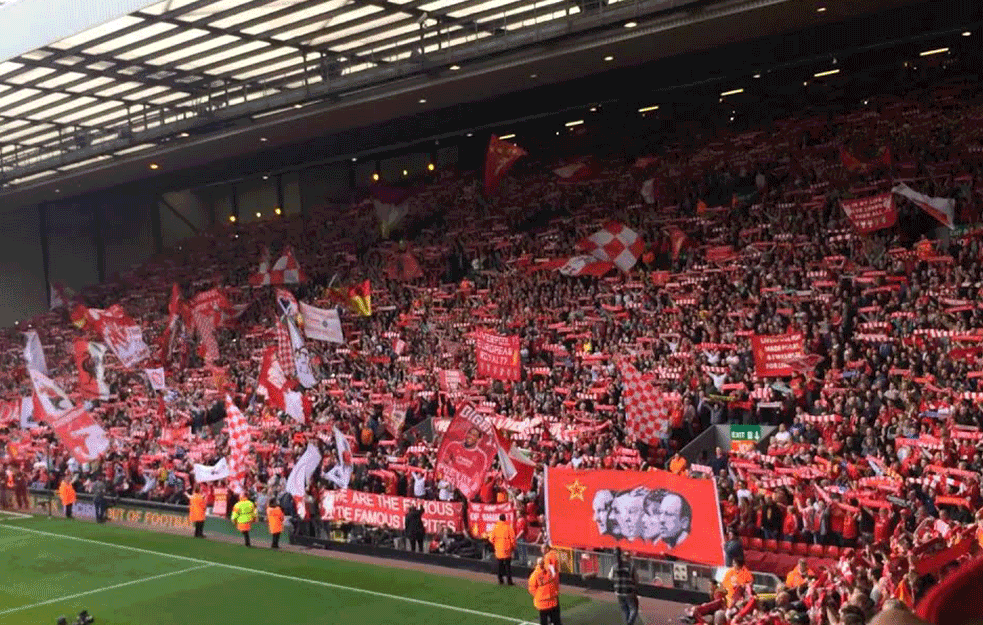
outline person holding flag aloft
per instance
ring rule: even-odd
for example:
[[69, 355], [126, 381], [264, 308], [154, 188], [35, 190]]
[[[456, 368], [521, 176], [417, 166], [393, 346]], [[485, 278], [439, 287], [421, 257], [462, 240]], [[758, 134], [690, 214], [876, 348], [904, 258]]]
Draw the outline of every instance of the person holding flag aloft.
[[249, 532], [251, 528], [251, 523], [256, 520], [256, 508], [254, 503], [247, 498], [245, 494], [241, 494], [238, 501], [233, 507], [231, 517], [232, 522], [236, 524], [237, 528], [243, 535], [245, 542], [245, 546], [251, 547]]

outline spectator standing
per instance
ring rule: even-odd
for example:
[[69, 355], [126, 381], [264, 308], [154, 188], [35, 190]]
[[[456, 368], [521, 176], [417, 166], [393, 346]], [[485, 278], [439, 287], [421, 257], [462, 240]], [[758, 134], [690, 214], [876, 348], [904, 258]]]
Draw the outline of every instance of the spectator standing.
[[626, 625], [634, 625], [638, 619], [639, 605], [637, 591], [638, 582], [637, 573], [629, 553], [623, 553], [620, 547], [615, 549], [616, 562], [609, 574], [609, 578], [613, 583], [613, 588], [624, 616]]
[[70, 476], [66, 475], [62, 480], [58, 490], [58, 494], [64, 510], [66, 518], [72, 519], [73, 506], [76, 500], [76, 493], [71, 481]]
[[725, 562], [726, 566], [730, 567], [736, 559], [744, 560], [745, 556], [743, 546], [738, 535], [732, 527], [727, 530], [727, 540], [724, 545]]
[[404, 522], [404, 526], [405, 532], [410, 544], [410, 550], [416, 552], [416, 551], [423, 552], [423, 546], [425, 535], [425, 530], [422, 518], [423, 511], [421, 507], [411, 507], [406, 516]]
[[511, 524], [506, 521], [506, 516], [501, 514], [498, 521], [491, 532], [490, 539], [494, 547], [498, 568], [498, 581], [500, 585], [504, 584], [506, 577], [508, 585], [514, 585], [511, 566], [512, 555], [516, 542], [515, 532]]
[[103, 523], [106, 519], [106, 501], [105, 497], [106, 491], [106, 484], [101, 474], [99, 474], [91, 485], [91, 489], [94, 499], [95, 514], [97, 523]]
[[279, 506], [276, 498], [271, 498], [268, 504], [267, 513], [268, 528], [271, 535], [271, 549], [279, 549], [279, 539], [282, 532], [284, 523], [284, 512]]

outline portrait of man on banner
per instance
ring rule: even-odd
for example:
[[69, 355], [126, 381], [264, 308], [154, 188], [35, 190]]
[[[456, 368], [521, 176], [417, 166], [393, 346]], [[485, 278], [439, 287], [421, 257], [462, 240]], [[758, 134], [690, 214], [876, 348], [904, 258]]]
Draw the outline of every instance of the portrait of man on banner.
[[669, 555], [691, 561], [714, 565], [722, 564], [722, 530], [714, 481], [688, 478], [661, 471], [645, 472], [549, 468], [547, 474], [547, 521], [551, 541], [556, 545], [581, 548], [608, 548], [619, 547], [636, 553], [656, 556]]
[[469, 499], [477, 493], [483, 483], [486, 472], [490, 469], [498, 450], [494, 429], [490, 422], [469, 404], [464, 403], [458, 406], [457, 411], [443, 436], [437, 455], [436, 472], [439, 477], [446, 480], [458, 489]]

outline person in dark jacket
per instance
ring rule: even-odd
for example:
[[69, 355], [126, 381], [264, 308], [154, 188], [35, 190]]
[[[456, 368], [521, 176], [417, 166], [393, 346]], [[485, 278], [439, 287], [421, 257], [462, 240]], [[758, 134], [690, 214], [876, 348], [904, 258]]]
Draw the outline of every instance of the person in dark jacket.
[[745, 561], [744, 549], [739, 537], [733, 528], [729, 528], [727, 532], [727, 540], [724, 545], [725, 563], [727, 567], [732, 566], [732, 562], [736, 560]]
[[425, 530], [422, 518], [423, 511], [421, 507], [411, 507], [407, 513], [404, 521], [405, 525], [405, 536], [409, 539], [411, 551], [418, 551], [422, 553], [425, 536]]

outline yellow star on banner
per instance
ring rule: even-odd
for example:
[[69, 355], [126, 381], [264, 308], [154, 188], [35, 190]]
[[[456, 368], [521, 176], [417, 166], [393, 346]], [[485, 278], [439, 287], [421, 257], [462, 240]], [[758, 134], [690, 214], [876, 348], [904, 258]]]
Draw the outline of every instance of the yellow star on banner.
[[575, 479], [573, 483], [565, 485], [570, 493], [570, 500], [579, 499], [584, 502], [584, 491], [586, 490], [586, 486], [585, 486], [579, 482], [579, 479]]

